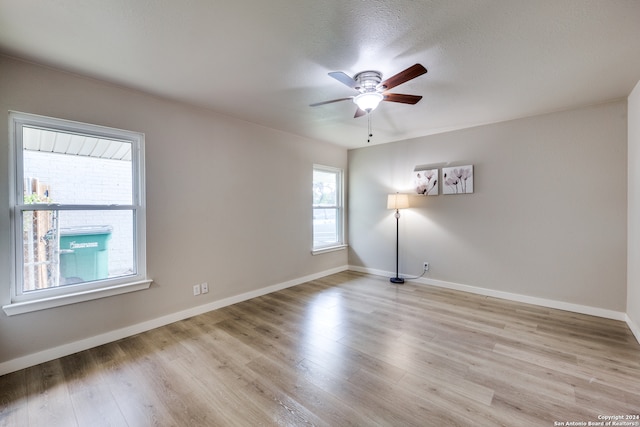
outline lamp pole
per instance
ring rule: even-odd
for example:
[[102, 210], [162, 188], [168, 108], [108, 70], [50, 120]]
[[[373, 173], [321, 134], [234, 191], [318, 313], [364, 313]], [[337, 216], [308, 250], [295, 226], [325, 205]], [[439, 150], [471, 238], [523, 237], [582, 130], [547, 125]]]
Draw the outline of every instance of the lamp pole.
[[399, 277], [399, 222], [400, 214], [399, 209], [404, 209], [409, 207], [409, 200], [407, 194], [394, 193], [396, 194], [389, 194], [387, 197], [387, 209], [391, 209], [395, 210], [396, 226], [396, 274], [394, 278], [390, 278], [390, 282], [396, 284], [400, 284], [404, 283], [404, 279]]
[[399, 284], [403, 284], [405, 282], [404, 279], [399, 277], [399, 222], [400, 214], [399, 209], [396, 209], [395, 217], [396, 219], [396, 276], [390, 279], [391, 283]]

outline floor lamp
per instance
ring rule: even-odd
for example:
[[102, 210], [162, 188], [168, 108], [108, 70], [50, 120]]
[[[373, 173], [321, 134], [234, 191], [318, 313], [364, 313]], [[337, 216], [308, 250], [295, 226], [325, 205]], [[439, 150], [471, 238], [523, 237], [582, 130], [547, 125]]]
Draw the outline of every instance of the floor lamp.
[[387, 209], [395, 209], [396, 227], [396, 276], [390, 279], [390, 283], [400, 284], [404, 283], [404, 279], [399, 277], [399, 227], [400, 209], [405, 209], [409, 207], [408, 195], [406, 194], [394, 193], [396, 194], [389, 194], [387, 202]]

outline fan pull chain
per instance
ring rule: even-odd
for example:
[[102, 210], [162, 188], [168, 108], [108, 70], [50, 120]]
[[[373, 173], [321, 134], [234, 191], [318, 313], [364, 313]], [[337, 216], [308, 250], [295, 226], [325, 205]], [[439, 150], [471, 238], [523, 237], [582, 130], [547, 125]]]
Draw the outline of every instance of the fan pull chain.
[[368, 138], [367, 143], [370, 143], [373, 135], [372, 133], [371, 118], [371, 112], [370, 112], [367, 114], [368, 118]]

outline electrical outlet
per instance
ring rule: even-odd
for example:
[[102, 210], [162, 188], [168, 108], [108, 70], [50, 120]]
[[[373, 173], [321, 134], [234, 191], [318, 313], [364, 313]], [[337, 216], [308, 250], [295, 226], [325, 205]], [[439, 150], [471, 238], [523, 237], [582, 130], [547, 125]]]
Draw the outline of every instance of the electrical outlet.
[[429, 270], [429, 262], [426, 262], [426, 260], [423, 264], [423, 271], [425, 271], [425, 272]]
[[209, 283], [205, 282], [201, 284], [201, 292], [204, 294], [209, 292], [209, 289], [208, 284]]
[[193, 285], [193, 295], [196, 296], [201, 294], [201, 288], [200, 284], [196, 284], [198, 285]]

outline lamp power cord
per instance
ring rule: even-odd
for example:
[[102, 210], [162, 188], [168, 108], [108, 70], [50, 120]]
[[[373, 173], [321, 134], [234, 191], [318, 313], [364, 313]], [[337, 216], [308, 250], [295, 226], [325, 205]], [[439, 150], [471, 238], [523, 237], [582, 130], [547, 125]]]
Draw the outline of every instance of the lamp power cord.
[[428, 270], [424, 268], [423, 267], [423, 271], [421, 275], [413, 277], [402, 277], [403, 279], [408, 280], [413, 280], [421, 278], [425, 275]]

